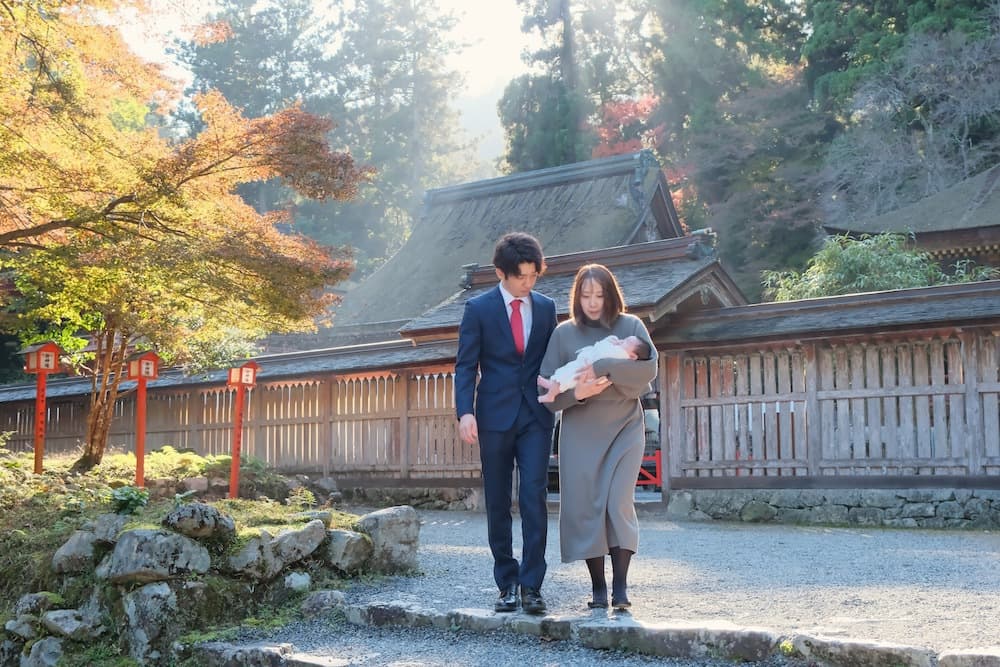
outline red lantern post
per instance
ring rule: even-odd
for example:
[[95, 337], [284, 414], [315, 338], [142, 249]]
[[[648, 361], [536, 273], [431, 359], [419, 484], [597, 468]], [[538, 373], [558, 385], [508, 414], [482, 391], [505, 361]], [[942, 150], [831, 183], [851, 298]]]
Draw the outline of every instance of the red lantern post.
[[22, 352], [25, 356], [25, 372], [36, 374], [36, 395], [34, 441], [34, 473], [40, 475], [43, 471], [43, 461], [46, 420], [46, 400], [47, 374], [60, 371], [59, 358], [63, 351], [54, 343], [48, 342], [27, 347]]
[[159, 357], [155, 352], [147, 351], [130, 358], [128, 362], [128, 379], [137, 381], [136, 408], [136, 440], [135, 453], [137, 461], [135, 487], [144, 488], [144, 468], [146, 421], [146, 381], [158, 378], [158, 371]]
[[246, 389], [255, 386], [257, 372], [259, 368], [257, 363], [250, 361], [242, 366], [230, 369], [227, 382], [227, 386], [236, 388], [236, 394], [234, 412], [234, 421], [232, 441], [232, 454], [230, 481], [229, 498], [234, 499], [238, 497], [240, 456], [241, 452], [243, 421], [243, 414]]

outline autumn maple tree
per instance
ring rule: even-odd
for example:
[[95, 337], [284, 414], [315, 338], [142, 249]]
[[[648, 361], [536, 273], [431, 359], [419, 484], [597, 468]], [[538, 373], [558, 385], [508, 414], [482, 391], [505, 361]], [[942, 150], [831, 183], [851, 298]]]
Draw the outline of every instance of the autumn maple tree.
[[29, 3], [0, 0], [0, 260], [14, 289], [7, 291], [7, 328], [20, 334], [24, 343], [50, 337], [74, 354], [78, 369], [92, 379], [92, 392], [83, 454], [76, 467], [85, 470], [101, 461], [128, 354], [140, 346], [153, 348], [173, 363], [224, 359], [243, 343], [269, 333], [309, 329], [333, 299], [326, 288], [346, 278], [353, 265], [345, 250], [325, 248], [278, 226], [286, 220], [281, 214], [260, 215], [235, 193], [240, 184], [278, 178], [305, 198], [348, 200], [368, 174], [346, 153], [332, 150], [327, 138], [333, 124], [294, 105], [264, 118], [246, 118], [215, 92], [209, 91], [192, 100], [204, 126], [195, 137], [172, 138], [159, 123], [175, 101], [173, 83], [156, 67], [136, 57], [121, 38], [113, 19], [124, 11], [150, 12], [142, 0], [41, 0]]

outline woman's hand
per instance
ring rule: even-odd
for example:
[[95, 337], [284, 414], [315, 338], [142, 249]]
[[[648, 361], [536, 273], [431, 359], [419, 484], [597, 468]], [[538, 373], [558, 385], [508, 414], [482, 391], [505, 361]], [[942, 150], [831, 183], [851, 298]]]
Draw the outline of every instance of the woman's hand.
[[588, 364], [580, 368], [581, 369], [575, 374], [575, 379], [578, 384], [589, 381], [592, 381], [596, 379], [592, 364]]
[[578, 382], [574, 390], [574, 395], [577, 401], [581, 401], [601, 393], [611, 386], [612, 382], [606, 376], [602, 376]]

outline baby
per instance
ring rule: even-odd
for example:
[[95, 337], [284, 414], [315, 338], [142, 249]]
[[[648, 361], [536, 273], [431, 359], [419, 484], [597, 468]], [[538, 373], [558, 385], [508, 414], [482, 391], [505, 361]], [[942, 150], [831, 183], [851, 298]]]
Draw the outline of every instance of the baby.
[[641, 351], [648, 357], [648, 345], [641, 339], [634, 335], [621, 339], [613, 334], [591, 345], [583, 347], [578, 351], [575, 359], [560, 367], [547, 379], [539, 376], [537, 384], [547, 391], [543, 394], [539, 395], [538, 400], [542, 403], [552, 403], [561, 392], [574, 388], [577, 383], [577, 374], [585, 367], [592, 364], [599, 359], [609, 358], [626, 359], [638, 359]]

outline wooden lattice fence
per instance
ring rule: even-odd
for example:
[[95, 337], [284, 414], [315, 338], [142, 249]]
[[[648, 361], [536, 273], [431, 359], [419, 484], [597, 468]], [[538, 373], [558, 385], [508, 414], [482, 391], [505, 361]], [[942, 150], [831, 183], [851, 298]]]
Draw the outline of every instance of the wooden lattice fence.
[[[479, 448], [461, 443], [454, 413], [454, 384], [451, 366], [422, 369], [339, 375], [259, 383], [249, 394], [243, 445], [245, 455], [257, 457], [284, 471], [321, 472], [354, 479], [463, 479], [479, 477]], [[215, 455], [230, 453], [235, 392], [223, 386], [148, 389], [146, 446], [148, 451], [164, 445]], [[85, 397], [48, 399], [46, 452], [68, 452], [79, 447], [86, 420]], [[28, 451], [33, 446], [33, 402], [5, 403], [0, 414], [0, 429], [13, 432], [9, 445], [14, 451]], [[108, 447], [129, 452], [134, 449], [134, 400], [129, 394], [117, 402]]]
[[[661, 436], [667, 488], [814, 486], [880, 486], [926, 484], [1000, 484], [1000, 331], [990, 327], [916, 331], [740, 344], [722, 343], [661, 349]], [[475, 479], [480, 476], [478, 448], [460, 442], [454, 411], [453, 367], [445, 365], [418, 369], [387, 369], [351, 375], [334, 374], [260, 382], [249, 396], [243, 451], [285, 471], [332, 474], [340, 479], [394, 483]], [[230, 453], [234, 392], [221, 385], [149, 388], [147, 451], [165, 445], [216, 455]], [[78, 448], [86, 417], [83, 397], [49, 399], [46, 451], [69, 451]], [[9, 446], [20, 451], [32, 449], [33, 401], [0, 403], [0, 428], [14, 432]], [[130, 394], [118, 402], [109, 445], [126, 451], [134, 447], [134, 404]]]
[[[666, 418], [670, 487], [744, 485], [750, 477], [759, 485], [786, 485], [770, 478], [810, 478], [828, 482], [830, 477], [897, 479], [1000, 476], [1000, 386], [997, 363], [1000, 358], [1000, 333], [989, 329], [944, 332], [904, 333], [886, 336], [772, 343], [761, 346], [721, 346], [689, 351], [666, 351], [662, 356], [663, 395], [661, 404]], [[742, 477], [738, 483], [711, 479]]]

